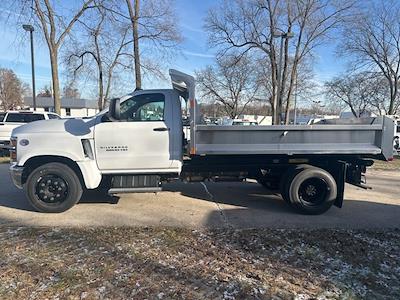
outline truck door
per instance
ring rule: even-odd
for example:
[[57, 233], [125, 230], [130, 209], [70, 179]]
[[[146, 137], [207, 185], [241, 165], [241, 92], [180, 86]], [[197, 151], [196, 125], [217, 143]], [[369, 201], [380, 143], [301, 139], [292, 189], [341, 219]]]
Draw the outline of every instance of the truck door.
[[105, 115], [101, 121], [95, 128], [95, 138], [96, 158], [99, 169], [104, 170], [130, 170], [135, 171], [157, 169], [168, 169], [172, 163], [171, 152], [170, 148], [172, 143], [171, 135], [172, 127], [172, 107], [168, 104], [170, 100], [168, 93], [154, 92], [147, 91], [133, 96], [121, 102], [120, 106], [121, 122], [110, 122]]

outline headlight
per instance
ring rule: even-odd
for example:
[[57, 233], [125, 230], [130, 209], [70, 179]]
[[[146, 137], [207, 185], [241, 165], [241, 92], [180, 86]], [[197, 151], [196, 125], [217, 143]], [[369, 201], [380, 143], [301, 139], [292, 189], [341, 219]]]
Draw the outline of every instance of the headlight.
[[18, 139], [17, 137], [11, 137], [10, 140], [11, 145], [14, 149], [15, 148], [17, 147], [17, 143]]
[[10, 161], [12, 162], [16, 162], [17, 158], [17, 147], [18, 141], [17, 137], [11, 137], [10, 142], [11, 142], [10, 155]]

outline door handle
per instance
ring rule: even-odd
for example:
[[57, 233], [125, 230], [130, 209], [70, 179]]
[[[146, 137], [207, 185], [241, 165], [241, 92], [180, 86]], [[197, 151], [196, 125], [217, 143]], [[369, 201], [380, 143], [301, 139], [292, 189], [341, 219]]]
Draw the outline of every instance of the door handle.
[[158, 128], [154, 128], [153, 131], [168, 131], [171, 129], [169, 128], [164, 127], [160, 127]]

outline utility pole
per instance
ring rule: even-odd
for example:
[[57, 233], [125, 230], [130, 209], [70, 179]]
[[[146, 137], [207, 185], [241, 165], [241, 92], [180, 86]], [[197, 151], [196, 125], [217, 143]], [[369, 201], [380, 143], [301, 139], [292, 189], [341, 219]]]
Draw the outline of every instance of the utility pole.
[[25, 31], [29, 31], [30, 35], [30, 39], [31, 55], [31, 65], [32, 71], [31, 69], [32, 75], [32, 90], [33, 108], [35, 112], [36, 110], [36, 100], [35, 81], [35, 77], [34, 58], [34, 53], [33, 38], [33, 34], [34, 28], [32, 25], [24, 24], [22, 26]]

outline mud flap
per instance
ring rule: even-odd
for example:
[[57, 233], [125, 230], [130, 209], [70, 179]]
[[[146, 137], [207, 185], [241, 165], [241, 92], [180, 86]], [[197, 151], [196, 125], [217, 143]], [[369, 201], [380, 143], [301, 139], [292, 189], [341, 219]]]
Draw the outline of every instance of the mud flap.
[[337, 197], [334, 203], [334, 205], [340, 208], [342, 207], [344, 198], [344, 191], [346, 179], [347, 166], [346, 162], [342, 161], [338, 161], [332, 170], [332, 174], [334, 177], [336, 181], [337, 187]]

